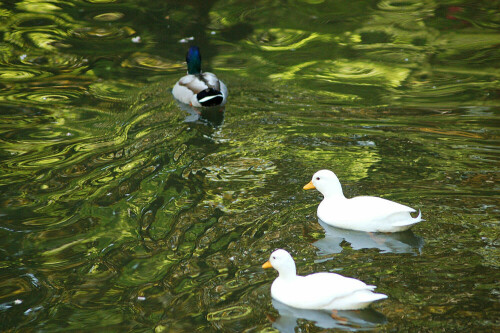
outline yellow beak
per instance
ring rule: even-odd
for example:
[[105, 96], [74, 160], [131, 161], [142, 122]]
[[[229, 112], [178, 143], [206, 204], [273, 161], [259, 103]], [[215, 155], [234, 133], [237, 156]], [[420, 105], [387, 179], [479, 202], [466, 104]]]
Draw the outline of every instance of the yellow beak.
[[312, 182], [311, 180], [310, 182], [303, 187], [304, 190], [313, 189], [315, 189], [315, 187]]
[[269, 262], [271, 261], [268, 261], [262, 265], [263, 270], [264, 269], [268, 268], [272, 268], [273, 267], [271, 263]]

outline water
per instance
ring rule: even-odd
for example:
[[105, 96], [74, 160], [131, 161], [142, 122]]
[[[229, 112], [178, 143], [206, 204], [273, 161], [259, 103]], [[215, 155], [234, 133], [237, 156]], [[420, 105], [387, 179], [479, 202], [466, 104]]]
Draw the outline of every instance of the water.
[[[489, 1], [462, 1], [440, 4], [430, 1], [292, 1], [284, 2], [188, 1], [86, 1], [5, 1], [0, 6], [1, 217], [0, 324], [1, 331], [270, 332], [339, 330], [416, 331], [491, 331], [498, 322], [498, 133], [499, 96], [498, 3]], [[320, 312], [300, 312], [271, 301], [269, 287], [277, 273], [260, 269], [272, 250], [282, 247], [292, 252], [300, 272], [333, 271], [365, 281], [390, 297], [363, 313], [346, 313], [347, 323], [331, 320]], [[316, 208], [321, 198], [318, 192], [301, 190], [313, 173], [325, 167], [337, 172], [347, 196], [377, 195], [421, 209], [425, 220], [407, 234], [366, 238], [366, 234], [324, 229], [317, 221]], [[230, 98], [225, 110], [201, 115], [174, 102], [169, 91], [184, 71], [183, 57], [190, 42], [202, 49], [203, 68], [216, 72], [229, 86]]]

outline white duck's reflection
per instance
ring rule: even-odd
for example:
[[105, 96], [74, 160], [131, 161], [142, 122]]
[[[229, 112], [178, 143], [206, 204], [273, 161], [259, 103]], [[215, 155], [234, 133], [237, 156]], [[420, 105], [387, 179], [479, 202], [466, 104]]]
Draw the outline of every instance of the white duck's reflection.
[[279, 313], [280, 316], [271, 325], [282, 333], [294, 333], [297, 326], [297, 319], [305, 319], [314, 322], [316, 326], [320, 328], [331, 329], [335, 328], [347, 331], [359, 331], [370, 330], [374, 328], [378, 325], [386, 323], [387, 319], [384, 315], [370, 308], [361, 310], [351, 311], [338, 311], [336, 316], [343, 319], [341, 320], [334, 319], [329, 312], [320, 310], [306, 310], [293, 308], [273, 299], [272, 304]]
[[339, 253], [343, 250], [341, 243], [344, 240], [349, 243], [354, 250], [373, 248], [377, 248], [383, 253], [412, 253], [416, 255], [421, 253], [424, 243], [423, 238], [414, 234], [411, 230], [393, 233], [372, 233], [343, 229], [330, 226], [318, 219], [319, 224], [325, 229], [325, 237], [313, 243], [319, 250], [319, 255], [325, 255]]
[[208, 123], [214, 126], [219, 126], [223, 123], [224, 117], [224, 112], [225, 108], [220, 106], [214, 107], [210, 107], [196, 108], [186, 104], [176, 101], [179, 108], [187, 112], [188, 114], [184, 120], [184, 121], [189, 123], [194, 122]]

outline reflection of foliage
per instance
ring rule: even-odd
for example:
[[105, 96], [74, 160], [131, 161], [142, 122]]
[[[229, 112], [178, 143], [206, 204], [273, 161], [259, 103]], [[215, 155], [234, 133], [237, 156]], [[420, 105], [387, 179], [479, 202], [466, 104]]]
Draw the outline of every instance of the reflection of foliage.
[[[471, 27], [466, 31], [439, 31], [428, 17], [451, 15], [443, 12], [433, 2], [407, 1], [382, 1], [377, 4], [378, 10], [364, 7], [366, 3], [356, 2], [350, 5], [350, 13], [341, 5], [324, 2], [309, 6], [301, 6], [301, 1], [292, 1], [286, 9], [276, 3], [265, 6], [271, 16], [262, 16], [262, 10], [246, 8], [241, 8], [242, 16], [235, 17], [229, 8], [215, 7], [213, 20], [222, 26], [242, 20], [249, 22], [259, 22], [259, 29], [255, 29], [244, 47], [258, 61], [246, 62], [246, 67], [259, 76], [264, 74], [263, 65], [267, 70], [265, 75], [276, 80], [275, 85], [288, 85], [291, 80], [302, 89], [338, 104], [372, 104], [380, 105], [408, 103], [409, 95], [414, 105], [432, 105], [438, 99], [446, 98], [447, 103], [460, 104], [473, 99], [487, 105], [489, 99], [483, 97], [486, 89], [491, 96], [500, 74], [493, 67], [488, 70], [489, 76], [484, 76], [482, 68], [473, 64], [498, 62], [498, 57], [495, 53], [497, 36], [494, 31]], [[358, 72], [361, 63], [368, 72], [382, 74], [379, 79], [370, 80], [371, 89], [367, 89], [363, 76], [367, 72]], [[459, 58], [461, 70], [470, 74], [466, 76], [458, 74], [453, 59]], [[332, 12], [345, 19], [340, 22], [325, 18]], [[304, 20], [315, 28], [310, 31], [304, 30]], [[330, 80], [325, 83], [324, 78], [339, 77], [339, 80]], [[328, 25], [318, 25], [314, 22], [328, 22]], [[341, 76], [349, 68], [347, 77]], [[488, 14], [483, 20], [492, 20]], [[456, 96], [466, 96], [455, 101]], [[434, 70], [436, 62], [441, 66]], [[461, 83], [465, 80], [469, 83], [465, 86]], [[455, 76], [459, 81], [449, 80]]]
[[[265, 329], [271, 325], [261, 321], [270, 310], [268, 288], [272, 274], [261, 272], [259, 264], [275, 247], [287, 247], [305, 262], [299, 262], [299, 272], [342, 269], [347, 274], [381, 285], [394, 300], [380, 306], [388, 313], [399, 313], [401, 305], [420, 320], [423, 308], [462, 328], [461, 313], [428, 304], [429, 296], [435, 304], [456, 304], [479, 318], [491, 313], [488, 276], [480, 284], [471, 277], [484, 268], [487, 276], [499, 263], [494, 258], [495, 232], [490, 219], [495, 210], [495, 109], [498, 78], [496, 45], [493, 14], [454, 10], [456, 20], [449, 24], [449, 11], [428, 1], [380, 1], [374, 7], [367, 1], [259, 1], [251, 4], [240, 1], [134, 1], [90, 0], [73, 2], [53, 1], [23, 1], [0, 5], [0, 111], [1, 229], [4, 274], [1, 310], [8, 314], [1, 329], [61, 330], [98, 328], [122, 331], [154, 327], [171, 331]], [[315, 192], [305, 193], [300, 189], [319, 168], [331, 168], [340, 175], [347, 195], [370, 194], [385, 196], [422, 209], [429, 222], [417, 230], [427, 239], [422, 258], [381, 255], [373, 251], [354, 251], [345, 243], [340, 255], [317, 262], [313, 242], [324, 236], [313, 212], [321, 197]], [[186, 113], [171, 100], [170, 87], [185, 72], [183, 60], [187, 45], [178, 41], [191, 36], [201, 45], [205, 69], [213, 68], [229, 84], [230, 98], [223, 122], [214, 127], [204, 121], [185, 122]], [[394, 315], [387, 330], [405, 330], [409, 322]], [[409, 108], [414, 105], [439, 106], [439, 110]], [[487, 303], [473, 304], [469, 292]], [[13, 307], [15, 299], [23, 299], [21, 306]], [[369, 108], [360, 106], [403, 106]]]

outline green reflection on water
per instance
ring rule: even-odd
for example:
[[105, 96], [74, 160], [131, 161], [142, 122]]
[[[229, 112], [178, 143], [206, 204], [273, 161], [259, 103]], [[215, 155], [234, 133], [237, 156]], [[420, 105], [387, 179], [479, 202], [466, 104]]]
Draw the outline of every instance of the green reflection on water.
[[[0, 6], [0, 170], [0, 235], [2, 242], [0, 311], [2, 331], [55, 331], [82, 330], [179, 332], [206, 331], [272, 331], [281, 316], [271, 303], [269, 287], [276, 274], [259, 268], [277, 246], [289, 249], [297, 259], [299, 272], [336, 271], [378, 286], [390, 298], [374, 306], [377, 321], [348, 329], [368, 328], [383, 331], [490, 330], [497, 315], [498, 229], [498, 155], [498, 95], [497, 8], [493, 2], [440, 4], [417, 1], [340, 2], [334, 1], [263, 1], [252, 4], [235, 1], [181, 2], [50, 1], [22, 1]], [[301, 189], [315, 171], [330, 167], [340, 176], [346, 195], [380, 195], [422, 210], [426, 221], [413, 230], [424, 241], [420, 249], [400, 253], [370, 248], [357, 249], [346, 240], [337, 242], [338, 253], [321, 252], [314, 244], [325, 237], [325, 231], [316, 221], [315, 210], [321, 196]], [[218, 73], [229, 86], [230, 98], [224, 114], [189, 114], [172, 99], [170, 88], [185, 71], [184, 56], [190, 36], [202, 48], [204, 68]], [[304, 331], [321, 331], [312, 320], [292, 318], [291, 324]]]

